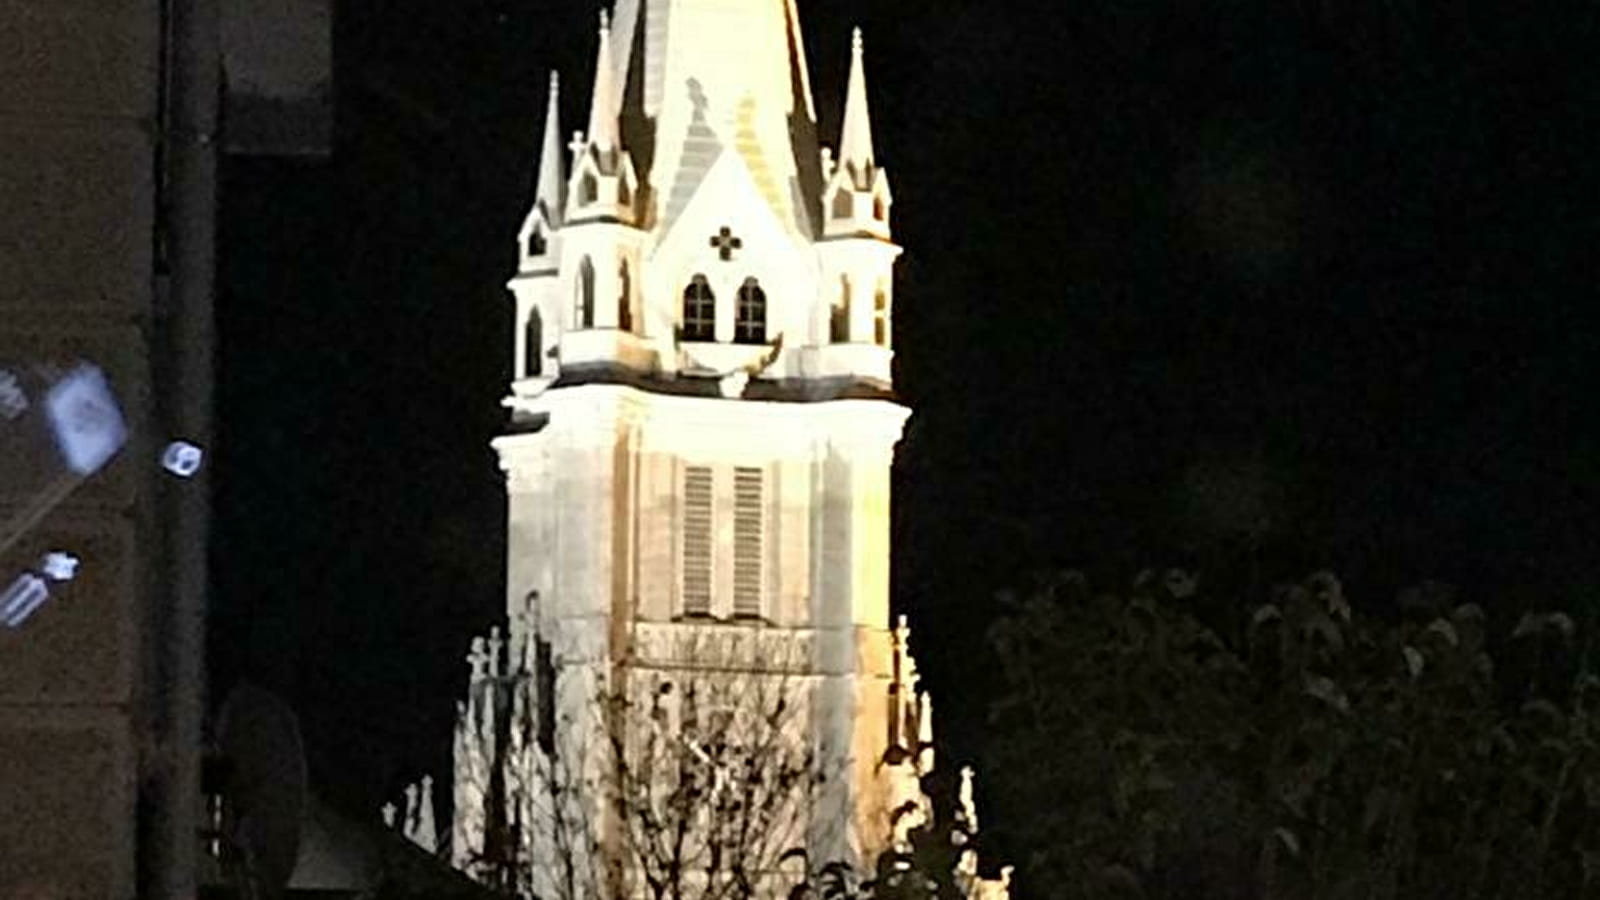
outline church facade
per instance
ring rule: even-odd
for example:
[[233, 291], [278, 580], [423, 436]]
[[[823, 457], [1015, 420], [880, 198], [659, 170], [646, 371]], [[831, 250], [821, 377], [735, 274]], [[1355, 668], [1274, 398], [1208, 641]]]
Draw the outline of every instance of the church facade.
[[518, 236], [509, 433], [494, 442], [508, 489], [507, 629], [474, 642], [470, 696], [459, 706], [450, 851], [456, 866], [543, 898], [648, 894], [664, 875], [699, 866], [707, 878], [772, 878], [804, 849], [812, 864], [843, 859], [864, 867], [930, 814], [918, 780], [933, 766], [930, 706], [889, 603], [890, 463], [909, 411], [896, 400], [891, 376], [895, 261], [889, 180], [874, 153], [860, 34], [856, 34], [837, 153], [820, 143], [795, 0], [623, 0], [601, 20], [587, 127], [564, 142], [552, 76], [534, 203]]

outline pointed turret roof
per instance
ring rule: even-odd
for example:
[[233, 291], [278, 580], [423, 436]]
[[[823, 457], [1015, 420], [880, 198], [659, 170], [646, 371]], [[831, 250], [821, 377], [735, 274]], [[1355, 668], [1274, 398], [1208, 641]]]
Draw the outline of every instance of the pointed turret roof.
[[610, 24], [607, 15], [603, 10], [600, 15], [599, 44], [596, 63], [596, 70], [587, 137], [591, 148], [604, 153], [617, 149], [620, 143], [618, 99], [611, 45]]
[[853, 33], [852, 59], [842, 126], [838, 163], [851, 173], [859, 190], [870, 186], [870, 175], [874, 165], [874, 155], [871, 126], [864, 71], [862, 31], [857, 27]]
[[563, 160], [563, 150], [559, 118], [559, 75], [552, 70], [550, 77], [548, 102], [535, 195], [535, 206], [542, 211], [547, 222], [553, 227], [559, 225], [564, 204], [564, 192], [565, 180]]

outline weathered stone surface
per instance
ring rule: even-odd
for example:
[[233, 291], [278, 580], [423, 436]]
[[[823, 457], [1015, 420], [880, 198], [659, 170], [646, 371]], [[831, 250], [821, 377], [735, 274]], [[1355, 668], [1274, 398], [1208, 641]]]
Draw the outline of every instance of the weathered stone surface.
[[113, 117], [144, 118], [154, 114], [158, 75], [158, 23], [154, 4], [139, 0], [0, 0], [0, 113], [32, 116], [109, 118]]
[[12, 306], [52, 311], [91, 309], [127, 316], [150, 307], [153, 221], [152, 142], [148, 132], [129, 121], [35, 122], [0, 119], [0, 210], [5, 210], [5, 223], [0, 229], [0, 313]]
[[134, 765], [125, 717], [117, 712], [88, 713], [37, 709], [24, 711], [0, 708], [0, 763], [6, 776], [0, 779], [0, 862], [0, 897], [57, 898], [116, 898], [132, 896], [134, 860]]
[[49, 551], [68, 551], [80, 560], [75, 577], [69, 582], [50, 585], [50, 598], [17, 628], [0, 627], [0, 660], [4, 660], [0, 689], [0, 709], [5, 704], [127, 704], [131, 699], [137, 649], [136, 587], [132, 522], [105, 516], [74, 519], [69, 512], [59, 510], [0, 556], [0, 579], [8, 585], [16, 573], [37, 567], [38, 560]]

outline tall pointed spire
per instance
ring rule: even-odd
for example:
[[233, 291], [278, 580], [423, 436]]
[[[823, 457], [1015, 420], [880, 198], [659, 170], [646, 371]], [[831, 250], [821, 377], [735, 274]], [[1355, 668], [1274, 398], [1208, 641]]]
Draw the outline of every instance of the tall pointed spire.
[[550, 226], [559, 226], [564, 206], [565, 176], [563, 170], [563, 148], [559, 118], [559, 74], [552, 70], [550, 77], [549, 93], [535, 197], [535, 205], [541, 209]]
[[864, 70], [862, 31], [857, 27], [853, 33], [852, 60], [842, 127], [838, 163], [853, 175], [858, 188], [865, 189], [871, 182], [867, 180], [874, 164], [874, 155]]
[[617, 107], [618, 93], [615, 87], [615, 73], [611, 47], [609, 18], [603, 10], [600, 14], [599, 44], [588, 133], [589, 145], [596, 150], [607, 153], [618, 148], [619, 142], [619, 112]]

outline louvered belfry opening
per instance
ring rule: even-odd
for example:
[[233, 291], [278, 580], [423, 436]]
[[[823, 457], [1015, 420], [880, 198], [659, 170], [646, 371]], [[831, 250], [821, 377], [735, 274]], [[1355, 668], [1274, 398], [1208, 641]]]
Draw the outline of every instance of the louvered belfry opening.
[[764, 494], [764, 470], [754, 467], [737, 467], [734, 472], [733, 573], [733, 613], [736, 618], [760, 618], [763, 614], [763, 567], [762, 562]]
[[688, 466], [684, 473], [683, 510], [683, 534], [681, 568], [681, 582], [683, 613], [687, 616], [706, 616], [711, 615], [713, 559], [713, 474], [711, 468], [703, 466]]

